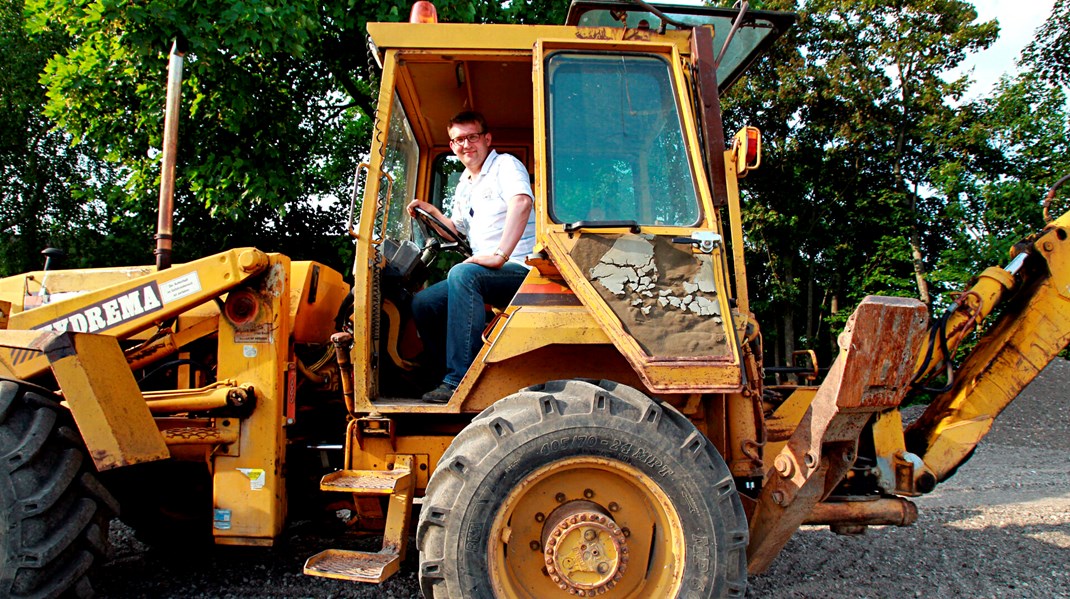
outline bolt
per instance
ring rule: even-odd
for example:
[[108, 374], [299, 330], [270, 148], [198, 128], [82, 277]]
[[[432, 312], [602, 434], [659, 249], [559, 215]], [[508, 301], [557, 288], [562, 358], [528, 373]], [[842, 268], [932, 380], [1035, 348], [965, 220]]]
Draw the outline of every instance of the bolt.
[[1050, 241], [1045, 241], [1043, 245], [1044, 250], [1049, 252], [1053, 251], [1054, 247], [1054, 244]]
[[534, 517], [536, 521], [541, 523], [545, 520], [545, 516], [543, 513], [539, 512], [540, 513], [536, 513]]
[[772, 494], [772, 498], [774, 502], [778, 505], [782, 505], [784, 501], [785, 497], [783, 491], [774, 491]]
[[597, 565], [597, 572], [600, 574], [605, 574], [609, 571], [609, 566], [606, 562], [602, 562]]
[[621, 529], [622, 534], [626, 537], [630, 537], [631, 532], [629, 528], [626, 527]]
[[816, 465], [817, 461], [817, 456], [811, 452], [812, 453], [807, 453], [804, 457], [804, 463], [808, 468], [812, 468]]
[[612, 512], [616, 512], [620, 510], [620, 506], [615, 502], [611, 502], [608, 507], [608, 509]]
[[583, 534], [584, 539], [588, 541], [594, 541], [597, 537], [597, 533], [592, 529], [586, 529]]
[[588, 499], [589, 499], [593, 498], [594, 494], [593, 490], [589, 489], [585, 489], [583, 492], [584, 497]]
[[531, 541], [529, 545], [532, 550], [535, 551], [539, 551], [541, 547], [538, 541]]
[[558, 493], [555, 495], [555, 499], [558, 503], [562, 503], [566, 501], [566, 496], [562, 493]]
[[784, 454], [779, 454], [774, 461], [774, 466], [777, 471], [782, 477], [789, 478], [794, 474], [794, 462], [790, 457]]

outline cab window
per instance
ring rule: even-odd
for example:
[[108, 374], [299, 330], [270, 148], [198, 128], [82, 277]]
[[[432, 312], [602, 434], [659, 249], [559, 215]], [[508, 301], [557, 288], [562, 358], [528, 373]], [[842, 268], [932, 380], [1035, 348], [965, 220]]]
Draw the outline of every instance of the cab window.
[[560, 51], [546, 58], [547, 120], [550, 183], [548, 187], [550, 216], [558, 224], [585, 221], [633, 221], [638, 225], [693, 226], [700, 221], [701, 211], [668, 60], [654, 55], [616, 55]]
[[390, 121], [388, 140], [385, 149], [382, 170], [393, 179], [389, 200], [389, 208], [385, 224], [385, 237], [396, 240], [410, 239], [412, 228], [411, 220], [406, 213], [407, 204], [414, 198], [419, 159], [419, 148], [401, 102], [395, 94]]

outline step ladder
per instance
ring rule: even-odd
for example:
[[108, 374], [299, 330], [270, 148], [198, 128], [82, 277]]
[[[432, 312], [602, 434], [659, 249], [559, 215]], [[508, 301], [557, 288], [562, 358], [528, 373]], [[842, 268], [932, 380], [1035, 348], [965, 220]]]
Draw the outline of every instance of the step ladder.
[[396, 455], [393, 470], [342, 470], [323, 476], [320, 485], [322, 491], [352, 493], [355, 502], [371, 497], [390, 496], [386, 515], [382, 549], [378, 552], [369, 552], [329, 549], [311, 557], [305, 563], [303, 571], [307, 575], [371, 583], [381, 583], [397, 572], [404, 558], [409, 535], [413, 496], [415, 488], [414, 458], [410, 455]]

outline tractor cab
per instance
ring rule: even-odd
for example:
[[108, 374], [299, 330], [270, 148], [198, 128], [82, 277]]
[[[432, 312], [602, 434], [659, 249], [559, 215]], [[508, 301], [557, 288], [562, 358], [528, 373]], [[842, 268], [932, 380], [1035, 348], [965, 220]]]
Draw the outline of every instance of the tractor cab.
[[[450, 149], [446, 123], [456, 113], [471, 109], [484, 114], [495, 151], [514, 155], [529, 171], [533, 185], [538, 239], [528, 279], [508, 309], [489, 317], [484, 346], [447, 410], [479, 410], [510, 390], [542, 381], [544, 364], [576, 364], [571, 376], [584, 376], [584, 360], [568, 359], [577, 346], [611, 366], [618, 379], [661, 393], [738, 390], [743, 384], [740, 365], [741, 338], [732, 312], [747, 308], [741, 266], [734, 289], [729, 277], [730, 243], [741, 236], [727, 229], [721, 211], [735, 190], [726, 183], [725, 146], [717, 98], [795, 19], [791, 14], [717, 8], [664, 6], [650, 9], [629, 2], [574, 2], [564, 26], [475, 25], [429, 22], [368, 24], [372, 48], [383, 70], [371, 159], [358, 170], [361, 204], [355, 270], [358, 309], [355, 318], [357, 390], [389, 412], [392, 405], [409, 406], [433, 381], [420, 366], [426, 361], [407, 306], [422, 286], [444, 277], [451, 263], [442, 250], [458, 244], [437, 239], [407, 215], [406, 207], [414, 198], [429, 201], [449, 215], [453, 189], [463, 168]], [[582, 321], [587, 333], [582, 342], [524, 328], [525, 315], [548, 311]], [[482, 373], [505, 365], [515, 373], [514, 359], [524, 364], [504, 388]], [[757, 164], [757, 139], [753, 139], [751, 165]]]

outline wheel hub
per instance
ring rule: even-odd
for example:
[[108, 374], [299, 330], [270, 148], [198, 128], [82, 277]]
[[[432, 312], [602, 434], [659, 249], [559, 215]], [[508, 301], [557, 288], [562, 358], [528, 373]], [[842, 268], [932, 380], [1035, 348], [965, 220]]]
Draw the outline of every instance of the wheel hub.
[[602, 507], [590, 501], [572, 501], [561, 506], [548, 516], [543, 529], [543, 546], [547, 574], [562, 589], [579, 596], [595, 596], [613, 587], [622, 577], [628, 562], [628, 549], [625, 536], [620, 528]]

